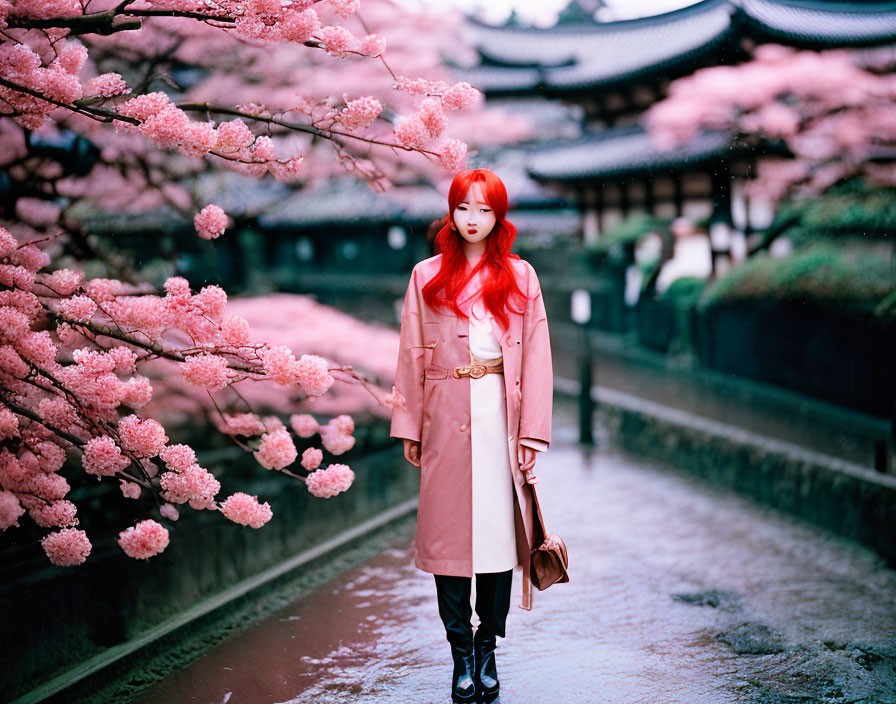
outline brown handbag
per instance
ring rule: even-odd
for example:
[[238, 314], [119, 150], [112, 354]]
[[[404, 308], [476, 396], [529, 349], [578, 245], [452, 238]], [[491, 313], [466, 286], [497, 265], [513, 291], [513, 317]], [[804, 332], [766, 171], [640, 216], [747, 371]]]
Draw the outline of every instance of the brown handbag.
[[529, 485], [534, 506], [533, 511], [535, 519], [533, 541], [533, 547], [530, 553], [528, 569], [523, 570], [523, 591], [521, 609], [532, 610], [532, 584], [541, 592], [556, 583], [569, 582], [568, 569], [568, 554], [566, 544], [559, 535], [547, 532], [535, 489], [533, 485]]

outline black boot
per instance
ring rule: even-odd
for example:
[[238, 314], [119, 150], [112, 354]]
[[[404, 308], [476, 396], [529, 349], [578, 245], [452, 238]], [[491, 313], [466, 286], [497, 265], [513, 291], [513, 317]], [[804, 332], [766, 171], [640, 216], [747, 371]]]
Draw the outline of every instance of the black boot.
[[454, 667], [452, 679], [452, 701], [458, 703], [468, 703], [477, 702], [477, 689], [474, 676], [474, 656], [472, 647], [461, 647], [452, 645], [451, 649], [454, 662]]
[[486, 639], [475, 639], [474, 647], [475, 680], [482, 702], [488, 704], [496, 699], [499, 693], [500, 685], [497, 673], [495, 655], [496, 641], [494, 637]]

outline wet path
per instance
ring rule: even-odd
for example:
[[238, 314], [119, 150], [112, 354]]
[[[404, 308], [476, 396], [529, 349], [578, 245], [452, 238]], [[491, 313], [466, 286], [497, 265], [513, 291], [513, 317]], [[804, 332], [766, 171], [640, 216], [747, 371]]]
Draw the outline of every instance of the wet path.
[[[497, 648], [503, 703], [721, 704], [740, 702], [861, 702], [868, 704], [896, 701], [896, 575], [866, 550], [649, 463], [604, 450], [588, 455], [561, 437], [540, 461], [540, 494], [550, 527], [565, 537], [571, 555], [571, 582], [536, 594], [533, 612], [519, 610], [520, 578], [517, 571], [507, 637]], [[248, 704], [299, 703], [424, 704], [449, 702], [450, 655], [436, 611], [434, 579], [412, 567], [412, 546], [407, 539], [322, 587], [318, 591], [214, 648], [204, 657], [138, 696], [137, 704], [181, 702]]]

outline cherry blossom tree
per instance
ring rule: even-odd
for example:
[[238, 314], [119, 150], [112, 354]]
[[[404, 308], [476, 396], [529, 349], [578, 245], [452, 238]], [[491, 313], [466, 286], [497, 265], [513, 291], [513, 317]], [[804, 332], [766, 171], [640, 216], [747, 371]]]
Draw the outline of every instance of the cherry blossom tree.
[[[215, 203], [197, 202], [196, 175], [218, 167], [300, 186], [347, 170], [379, 192], [404, 179], [447, 178], [465, 163], [467, 142], [447, 134], [448, 115], [458, 115], [457, 125], [480, 141], [526, 135], [526, 124], [483, 116], [481, 95], [470, 84], [446, 81], [438, 64], [440, 50], [455, 41], [451, 16], [415, 17], [382, 0], [369, 0], [362, 17], [359, 0], [0, 0], [0, 151], [5, 193], [0, 219], [0, 531], [15, 526], [24, 515], [50, 531], [41, 542], [48, 557], [56, 565], [82, 564], [91, 550], [61, 469], [77, 462], [87, 474], [118, 482], [124, 497], [152, 494], [162, 519], [175, 520], [182, 504], [197, 510], [217, 510], [235, 523], [258, 528], [272, 518], [269, 505], [241, 491], [219, 501], [220, 483], [187, 445], [171, 443], [164, 425], [140, 411], [153, 397], [153, 384], [138, 370], [154, 360], [168, 360], [188, 383], [214, 396], [245, 382], [266, 380], [307, 399], [325, 394], [337, 377], [362, 382], [387, 406], [403, 404], [400, 395], [379, 390], [350, 368], [333, 368], [324, 358], [252, 339], [247, 321], [226, 311], [228, 294], [216, 284], [193, 290], [187, 280], [171, 275], [160, 292], [142, 282], [132, 263], [96, 248], [83, 217], [98, 212], [142, 212], [166, 205], [193, 218], [197, 235], [206, 240], [224, 237], [233, 220]], [[321, 427], [312, 416], [262, 417], [244, 408], [242, 412], [221, 411], [219, 427], [264, 467], [302, 480], [312, 494], [327, 498], [348, 489], [355, 475], [344, 463], [322, 468], [323, 451], [310, 447], [300, 459], [290, 430], [303, 438], [318, 434], [327, 453], [341, 455], [354, 445], [352, 418], [340, 415]], [[148, 518], [120, 533], [118, 542], [127, 556], [145, 560], [166, 548], [169, 534], [160, 522]], [[87, 276], [77, 265], [60, 266], [60, 262], [83, 262], [104, 275]], [[386, 37], [393, 28], [402, 40], [386, 51]]]
[[772, 44], [756, 46], [752, 60], [736, 66], [715, 66], [699, 70], [670, 84], [667, 98], [654, 104], [645, 115], [646, 126], [658, 148], [666, 149], [689, 140], [702, 128], [731, 129], [737, 142], [757, 147], [770, 145], [785, 156], [765, 156], [759, 160], [757, 177], [748, 184], [748, 194], [773, 200], [819, 194], [838, 183], [860, 176], [870, 186], [896, 186], [896, 62], [896, 53], [892, 49], [808, 51]]

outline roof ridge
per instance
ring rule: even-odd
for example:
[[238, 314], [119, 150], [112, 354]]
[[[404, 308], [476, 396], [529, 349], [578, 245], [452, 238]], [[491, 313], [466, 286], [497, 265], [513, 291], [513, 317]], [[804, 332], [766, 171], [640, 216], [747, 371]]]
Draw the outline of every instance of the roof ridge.
[[732, 0], [701, 0], [693, 4], [654, 15], [582, 25], [556, 25], [548, 27], [495, 25], [486, 23], [473, 16], [468, 16], [468, 21], [479, 28], [501, 32], [511, 32], [531, 34], [596, 34], [615, 31], [626, 27], [642, 27], [657, 24], [662, 24], [692, 15], [701, 14], [722, 5], [729, 5], [734, 9]]

